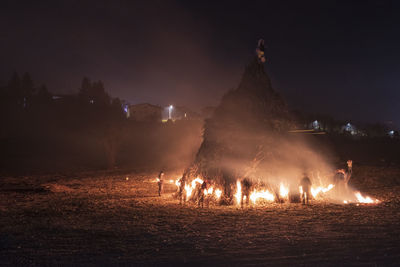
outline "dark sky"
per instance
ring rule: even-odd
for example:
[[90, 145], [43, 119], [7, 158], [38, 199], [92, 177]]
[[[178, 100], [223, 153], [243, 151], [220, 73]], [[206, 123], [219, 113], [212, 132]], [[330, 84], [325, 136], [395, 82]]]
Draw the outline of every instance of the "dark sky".
[[94, 80], [102, 80], [111, 94], [133, 103], [148, 102], [165, 106], [169, 104], [192, 106], [195, 110], [207, 105], [216, 105], [224, 92], [237, 86], [244, 67], [253, 55], [257, 40], [261, 37], [267, 41], [267, 60], [266, 67], [276, 89], [284, 95], [292, 107], [314, 112], [327, 113], [342, 119], [351, 119], [371, 122], [392, 120], [400, 126], [400, 51], [400, 5], [394, 1], [182, 1], [175, 0], [144, 1], [1, 1], [0, 6], [1, 59], [0, 78], [4, 83], [14, 70], [31, 73], [35, 81], [46, 84], [52, 92], [76, 92], [84, 75]]

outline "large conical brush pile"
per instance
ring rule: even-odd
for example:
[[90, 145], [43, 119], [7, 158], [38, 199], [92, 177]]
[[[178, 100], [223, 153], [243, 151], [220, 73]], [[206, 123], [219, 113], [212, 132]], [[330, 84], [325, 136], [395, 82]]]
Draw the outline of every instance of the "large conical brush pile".
[[203, 141], [194, 162], [188, 171], [190, 176], [201, 176], [207, 179], [213, 180], [217, 183], [224, 186], [224, 195], [228, 198], [232, 196], [232, 186], [238, 178], [249, 177], [255, 177], [265, 163], [277, 156], [273, 154], [274, 141], [274, 137], [285, 135], [293, 125], [286, 104], [280, 95], [272, 88], [270, 80], [260, 59], [255, 57], [246, 68], [238, 88], [227, 92], [223, 97], [220, 104], [216, 109], [212, 117], [205, 122]]

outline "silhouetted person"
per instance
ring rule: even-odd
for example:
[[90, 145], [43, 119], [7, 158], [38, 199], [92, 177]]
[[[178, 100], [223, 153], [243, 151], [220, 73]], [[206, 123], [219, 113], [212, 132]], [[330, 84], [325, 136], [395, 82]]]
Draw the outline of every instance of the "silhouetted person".
[[348, 160], [347, 163], [347, 170], [344, 175], [345, 189], [348, 190], [348, 183], [352, 175], [352, 160]]
[[184, 173], [180, 180], [179, 188], [178, 193], [180, 204], [182, 204], [182, 199], [184, 204], [185, 204], [186, 200], [186, 194], [185, 190], [186, 180], [186, 173]]
[[339, 169], [337, 170], [334, 178], [335, 186], [337, 186], [337, 190], [338, 190], [340, 194], [347, 193], [348, 189], [348, 183], [352, 175], [352, 160], [348, 160], [347, 163], [347, 170], [343, 169]]
[[242, 187], [241, 204], [242, 208], [243, 206], [244, 201], [244, 197], [246, 197], [246, 203], [247, 207], [249, 205], [250, 193], [251, 187], [251, 183], [249, 179], [248, 178], [244, 178], [242, 182]]
[[199, 200], [198, 204], [199, 208], [201, 204], [202, 209], [204, 205], [205, 192], [203, 191], [207, 190], [208, 185], [206, 180], [204, 180], [200, 187], [199, 192]]
[[256, 54], [258, 59], [260, 63], [265, 63], [266, 59], [265, 58], [265, 50], [264, 43], [265, 43], [263, 39], [260, 39], [258, 42], [258, 44], [256, 50]]
[[162, 192], [163, 191], [164, 177], [164, 172], [162, 171], [161, 170], [158, 176], [158, 193], [160, 197]]
[[308, 204], [311, 196], [311, 185], [312, 185], [311, 181], [307, 175], [305, 173], [304, 176], [300, 182], [300, 186], [302, 187], [302, 204]]

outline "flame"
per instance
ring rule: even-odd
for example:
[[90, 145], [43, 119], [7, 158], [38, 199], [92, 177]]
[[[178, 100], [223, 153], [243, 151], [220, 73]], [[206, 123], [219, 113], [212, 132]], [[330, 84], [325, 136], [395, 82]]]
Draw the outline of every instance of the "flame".
[[188, 199], [191, 195], [196, 186], [196, 182], [201, 184], [202, 182], [203, 184], [203, 180], [199, 179], [201, 178], [197, 178], [195, 179], [190, 183], [192, 184], [189, 184], [185, 185], [185, 189], [187, 196]]
[[190, 185], [185, 185], [186, 196], [188, 200], [190, 196], [191, 196], [193, 189]]
[[211, 187], [207, 190], [205, 190], [205, 193], [206, 195], [209, 194], [211, 195], [213, 192], [213, 187]]
[[236, 184], [237, 186], [237, 187], [235, 196], [237, 204], [240, 205], [241, 201], [242, 192], [241, 185], [240, 181], [238, 179]]
[[288, 196], [289, 191], [288, 187], [284, 186], [282, 182], [281, 181], [280, 186], [279, 195], [283, 198], [287, 198]]
[[379, 203], [379, 201], [377, 198], [375, 201], [369, 197], [367, 196], [368, 197], [363, 197], [360, 192], [356, 192], [355, 195], [357, 199], [358, 202], [361, 203]]
[[250, 195], [250, 200], [255, 204], [258, 199], [263, 199], [269, 201], [274, 201], [275, 198], [274, 195], [267, 190], [260, 191], [254, 190]]
[[325, 187], [320, 186], [316, 188], [311, 187], [311, 193], [314, 198], [316, 198], [318, 194], [322, 192], [323, 193], [325, 193], [331, 190], [334, 186], [333, 184], [329, 184], [328, 187], [324, 188]]
[[212, 195], [213, 191], [213, 187], [211, 187], [207, 189], [204, 189], [203, 193], [204, 191], [204, 195]]
[[[354, 194], [356, 198], [356, 202], [359, 203], [365, 203], [367, 204], [378, 203], [381, 201], [377, 199], [374, 200], [368, 196], [364, 197], [360, 192], [355, 192]], [[348, 204], [352, 202], [349, 200], [344, 200], [343, 202], [344, 204]], [[358, 207], [358, 204], [357, 205]]]
[[222, 191], [220, 189], [216, 189], [215, 192], [215, 193], [217, 200], [219, 200], [222, 194]]
[[197, 177], [197, 178], [193, 180], [191, 184], [193, 189], [196, 187], [196, 182], [200, 184], [204, 183], [203, 182], [203, 180]]
[[[197, 184], [202, 184], [204, 181], [200, 178], [197, 177], [189, 183], [185, 184], [185, 190], [187, 199], [189, 199], [192, 195], [193, 191], [196, 188]], [[222, 194], [222, 192], [220, 189], [216, 188], [216, 189], [212, 186], [207, 189], [204, 189], [203, 192], [205, 196], [209, 196], [211, 197], [214, 195], [217, 201], [218, 200], [219, 200]], [[171, 180], [172, 182], [173, 183], [179, 188], [181, 184], [180, 178], [177, 178], [175, 181]]]
[[[264, 188], [259, 188], [253, 190], [249, 198], [253, 204], [256, 204], [258, 200], [275, 201], [275, 194], [271, 192]], [[364, 196], [358, 191], [354, 193], [355, 198], [341, 200], [344, 204], [355, 203], [378, 203], [380, 202], [377, 198], [375, 200], [368, 196]], [[333, 189], [335, 186], [334, 184], [330, 184], [326, 186], [311, 187], [311, 193], [314, 198], [324, 198], [323, 194]], [[210, 197], [217, 201], [221, 198], [222, 194], [222, 190], [214, 185], [215, 186], [210, 186], [202, 191], [206, 197]], [[202, 178], [197, 177], [189, 183], [185, 183], [185, 189], [187, 200], [193, 195], [193, 192], [196, 188], [197, 184], [201, 184], [204, 182]], [[289, 186], [283, 182], [280, 182], [279, 191], [275, 193], [278, 194], [280, 198], [288, 198], [289, 194]], [[243, 192], [242, 191], [242, 186], [240, 180], [237, 180], [236, 185], [236, 191], [234, 195], [237, 204], [240, 205], [241, 204]], [[179, 188], [181, 184], [180, 177], [175, 180], [169, 180], [170, 183], [175, 185]], [[303, 190], [302, 186], [299, 186], [299, 193], [302, 194]], [[157, 178], [153, 181], [158, 182], [161, 180]]]

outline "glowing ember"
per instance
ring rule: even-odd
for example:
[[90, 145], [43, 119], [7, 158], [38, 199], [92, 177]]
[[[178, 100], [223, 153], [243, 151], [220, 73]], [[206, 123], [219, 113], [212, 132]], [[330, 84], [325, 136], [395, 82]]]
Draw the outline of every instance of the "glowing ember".
[[241, 201], [242, 192], [241, 185], [240, 181], [238, 179], [237, 183], [237, 187], [235, 196], [237, 204], [240, 205]]
[[254, 190], [250, 195], [250, 199], [253, 203], [254, 204], [258, 201], [256, 200], [263, 199], [269, 201], [274, 201], [275, 198], [273, 194], [271, 194], [268, 190], [260, 191]]
[[279, 193], [280, 197], [285, 198], [289, 197], [288, 196], [289, 191], [288, 187], [284, 186], [283, 183], [280, 183], [280, 188]]

